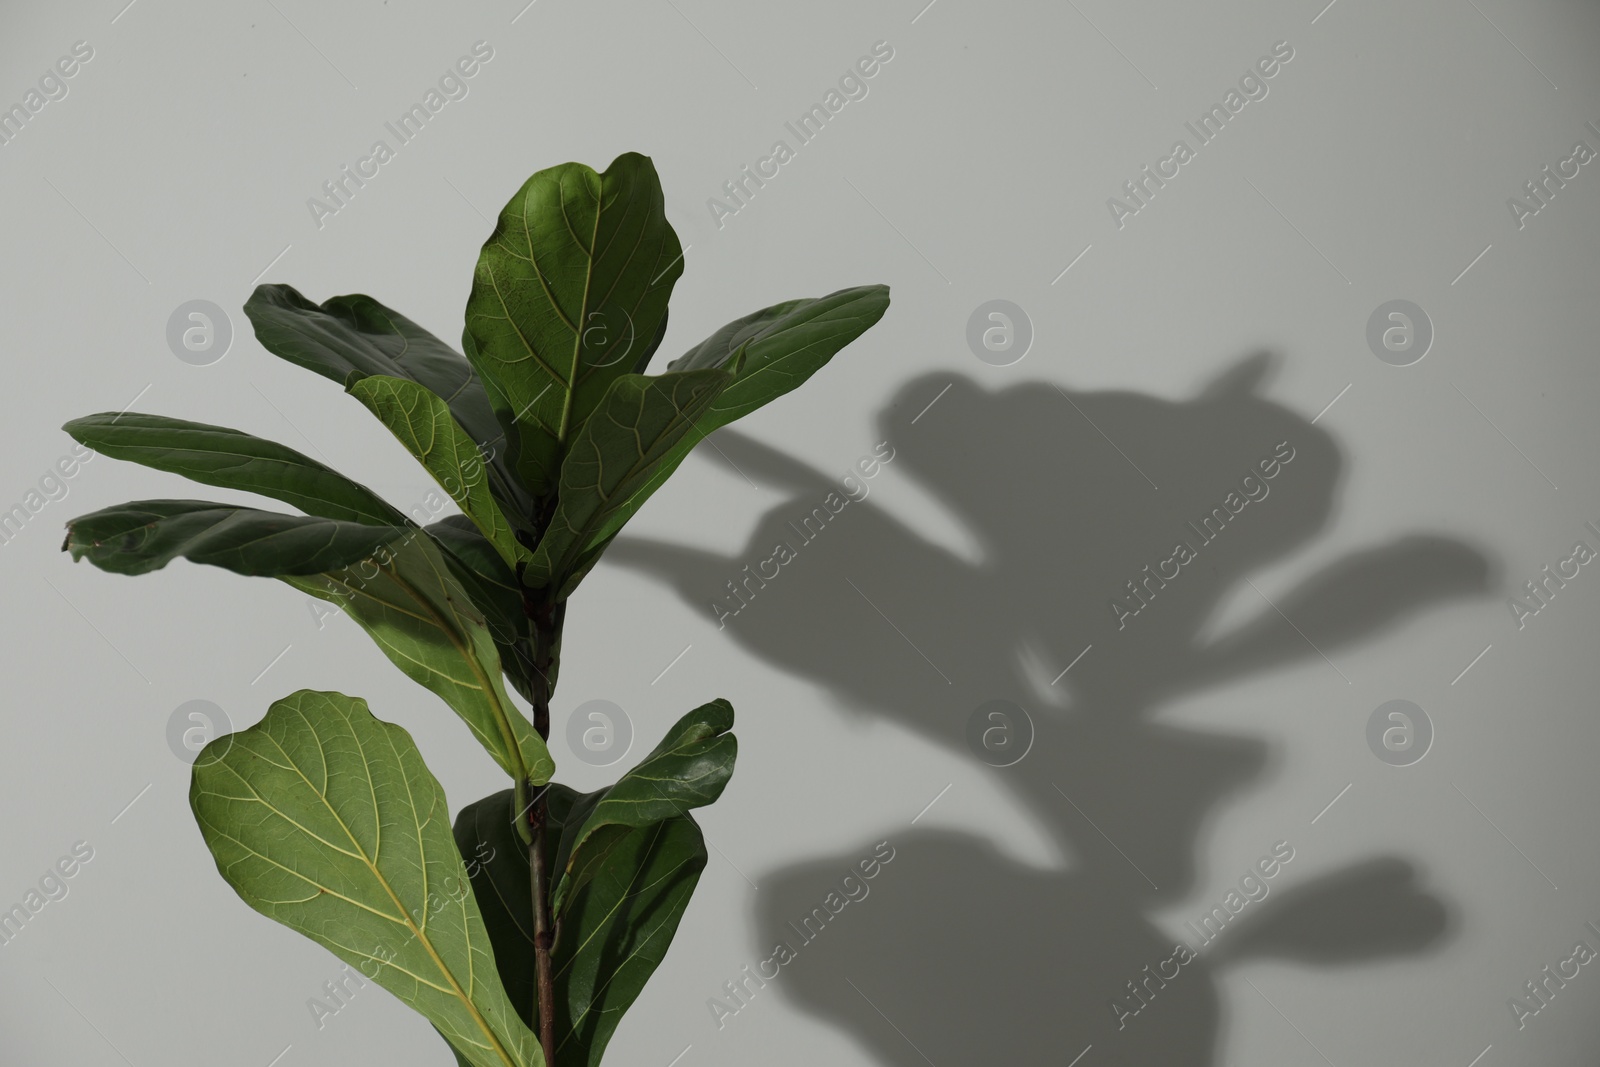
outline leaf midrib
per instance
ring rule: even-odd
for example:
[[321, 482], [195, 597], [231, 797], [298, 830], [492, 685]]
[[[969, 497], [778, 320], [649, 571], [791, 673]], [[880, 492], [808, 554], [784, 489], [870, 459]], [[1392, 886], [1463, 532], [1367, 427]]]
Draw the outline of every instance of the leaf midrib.
[[[451, 994], [459, 1000], [491, 1044], [493, 1050], [507, 1067], [518, 1067], [517, 1061], [512, 1058], [470, 997], [460, 986], [453, 973], [440, 956], [427, 933], [424, 924], [421, 928], [414, 922], [386, 877], [379, 869], [374, 858], [369, 858], [353, 831], [327, 799], [326, 795], [315, 786], [276, 738], [264, 733], [264, 737], [276, 747], [288, 762], [288, 766], [317, 797], [334, 821], [346, 835], [356, 852], [352, 857], [358, 860], [385, 892], [401, 917], [400, 921], [425, 949], [439, 971], [449, 983]], [[422, 904], [426, 912], [430, 901], [430, 892], [427, 881], [426, 853], [420, 838], [421, 827], [418, 823], [418, 842], [419, 864], [423, 879]], [[400, 777], [406, 782], [408, 805], [416, 822], [417, 810], [409, 779], [404, 772], [402, 755], [390, 745], [398, 767], [401, 771]], [[351, 729], [363, 768], [370, 786], [372, 782], [372, 766], [358, 735]], [[373, 812], [375, 823], [381, 827], [381, 814], [375, 805]], [[470, 932], [466, 932], [469, 967], [471, 958]], [[309, 836], [321, 841], [320, 837], [301, 828]], [[238, 775], [238, 771], [229, 765], [228, 769]], [[318, 888], [331, 893], [327, 888], [318, 884]], [[368, 910], [381, 916], [376, 910], [366, 906]], [[299, 825], [279, 814], [293, 825]], [[394, 922], [393, 916], [382, 916]], [[278, 811], [267, 803], [270, 810]], [[297, 709], [304, 718], [304, 712]]]

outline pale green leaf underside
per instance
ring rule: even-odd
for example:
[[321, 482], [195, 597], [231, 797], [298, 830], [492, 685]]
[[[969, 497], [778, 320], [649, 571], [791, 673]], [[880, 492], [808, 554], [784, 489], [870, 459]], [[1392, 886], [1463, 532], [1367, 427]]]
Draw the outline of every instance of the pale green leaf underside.
[[391, 544], [370, 559], [341, 570], [308, 577], [282, 577], [295, 588], [339, 606], [367, 631], [387, 657], [411, 678], [440, 696], [463, 720], [499, 765], [514, 779], [525, 778], [537, 786], [549, 780], [555, 766], [547, 748], [505, 690], [499, 653], [482, 614], [475, 608], [430, 538], [419, 530]]
[[471, 1067], [544, 1067], [536, 1037], [518, 1018], [500, 982], [486, 931], [452, 835], [445, 795], [405, 730], [372, 717], [364, 701], [337, 693], [301, 691], [275, 703], [259, 725], [212, 741], [194, 763], [190, 799], [197, 821], [222, 875], [252, 908], [322, 944], [422, 1014], [439, 1029]]

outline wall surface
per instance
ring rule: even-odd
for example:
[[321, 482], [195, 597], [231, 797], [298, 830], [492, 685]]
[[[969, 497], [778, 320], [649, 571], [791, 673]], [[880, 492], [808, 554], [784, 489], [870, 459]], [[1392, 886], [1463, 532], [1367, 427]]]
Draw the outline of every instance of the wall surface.
[[[25, 901], [62, 856], [90, 856], [0, 949], [0, 1060], [13, 1065], [441, 1066], [450, 1054], [425, 1022], [373, 985], [330, 1002], [335, 957], [244, 907], [218, 875], [188, 810], [184, 732], [245, 727], [296, 688], [345, 689], [413, 733], [456, 808], [500, 787], [496, 769], [434, 697], [389, 668], [356, 625], [283, 586], [181, 562], [138, 580], [105, 575], [58, 552], [66, 519], [127, 498], [237, 498], [105, 457], [74, 461], [64, 420], [124, 408], [236, 426], [320, 457], [410, 510], [433, 485], [341, 389], [266, 354], [239, 309], [257, 282], [290, 282], [313, 299], [366, 292], [454, 342], [476, 255], [500, 206], [535, 169], [641, 151], [655, 160], [686, 255], [660, 365], [728, 320], [776, 301], [877, 281], [893, 287], [888, 316], [802, 389], [702, 445], [591, 576], [570, 611], [552, 743], [564, 781], [595, 789], [618, 772], [574, 757], [569, 724], [611, 701], [629, 720], [636, 759], [682, 711], [721, 695], [739, 709], [740, 766], [723, 799], [700, 814], [712, 857], [671, 952], [617, 1034], [608, 1063], [689, 1067], [746, 1064], [1563, 1065], [1600, 1056], [1600, 863], [1595, 845], [1600, 519], [1596, 273], [1600, 244], [1600, 6], [1576, 0], [893, 2], [766, 5], [697, 0], [98, 2], [9, 6], [0, 19], [0, 106], [22, 105], [0, 144], [1, 562], [6, 604], [0, 911]], [[893, 857], [837, 914], [823, 905], [848, 868], [874, 855]], [[389, 127], [420, 102], [428, 121], [404, 142]], [[478, 49], [471, 78], [445, 77]]]

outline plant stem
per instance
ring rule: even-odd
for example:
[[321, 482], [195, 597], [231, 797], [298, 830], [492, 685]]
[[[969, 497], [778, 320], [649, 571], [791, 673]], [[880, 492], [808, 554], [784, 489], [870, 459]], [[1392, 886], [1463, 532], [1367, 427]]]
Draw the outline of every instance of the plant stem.
[[551, 951], [553, 943], [546, 887], [547, 877], [544, 847], [544, 826], [545, 804], [542, 795], [535, 805], [533, 816], [537, 821], [534, 826], [534, 839], [529, 848], [533, 890], [535, 960], [536, 964], [536, 1006], [539, 1037], [547, 1067], [554, 1067], [554, 1024], [553, 981]]
[[[548, 820], [547, 786], [540, 786], [528, 815], [532, 836], [529, 851], [533, 909], [536, 988], [534, 1009], [546, 1067], [555, 1067], [554, 1016], [554, 994], [552, 956], [554, 934], [549, 905], [549, 877], [545, 839]], [[551, 674], [565, 608], [528, 595], [525, 599], [525, 610], [532, 627], [535, 676], [532, 681], [534, 728], [541, 738], [548, 740], [550, 731], [549, 702], [552, 690]]]

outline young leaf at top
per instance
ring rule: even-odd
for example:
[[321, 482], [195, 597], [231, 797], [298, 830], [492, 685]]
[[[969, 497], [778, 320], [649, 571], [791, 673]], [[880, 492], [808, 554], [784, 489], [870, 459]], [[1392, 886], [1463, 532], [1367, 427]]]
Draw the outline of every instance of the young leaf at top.
[[259, 341], [270, 353], [348, 387], [352, 378], [383, 374], [416, 382], [445, 401], [458, 424], [489, 458], [490, 486], [511, 520], [531, 534], [532, 503], [513, 472], [514, 442], [506, 437], [484, 386], [469, 361], [414, 322], [363, 294], [336, 296], [317, 306], [287, 284], [259, 285], [244, 306]]
[[338, 571], [282, 579], [299, 590], [342, 607], [368, 633], [387, 657], [412, 679], [440, 696], [460, 717], [504, 771], [515, 780], [543, 784], [555, 770], [547, 746], [505, 691], [498, 651], [484, 619], [453, 574], [438, 546], [421, 530], [413, 529], [407, 536], [379, 550], [372, 557]]
[[637, 495], [734, 376], [731, 370], [712, 369], [653, 376], [627, 374], [615, 379], [595, 412], [580, 427], [562, 464], [556, 510], [524, 574], [525, 583], [536, 588], [550, 586], [557, 589], [556, 599], [564, 599], [584, 574], [578, 566], [615, 510]]
[[464, 350], [488, 388], [501, 422], [521, 431], [517, 468], [534, 497], [542, 500], [554, 489], [565, 447], [618, 376], [632, 371], [642, 352], [658, 341], [671, 290], [682, 269], [682, 249], [664, 213], [664, 200], [655, 168], [647, 157], [632, 152], [618, 157], [603, 174], [576, 162], [536, 172], [503, 209], [480, 255], [466, 309]]
[[416, 382], [385, 375], [374, 375], [354, 381], [347, 390], [362, 402], [422, 464], [509, 564], [528, 561], [532, 553], [520, 542], [487, 483], [488, 470], [482, 451], [456, 421], [444, 400]]
[[273, 704], [260, 724], [216, 739], [204, 749], [192, 767], [191, 807], [223, 877], [250, 907], [316, 941], [427, 1017], [471, 1067], [545, 1067], [536, 1037], [517, 1016], [496, 973], [488, 934], [450, 830], [446, 797], [405, 730], [372, 717], [364, 701], [337, 693], [302, 690]]
[[737, 739], [731, 732], [735, 713], [727, 700], [719, 699], [700, 706], [679, 719], [650, 754], [609, 788], [588, 794], [576, 802], [567, 819], [555, 859], [555, 883], [551, 893], [552, 912], [560, 918], [567, 902], [590, 880], [612, 867], [611, 852], [635, 830], [687, 814], [689, 809], [709, 804], [718, 799], [732, 774], [737, 753]]
[[107, 412], [68, 421], [62, 428], [76, 440], [101, 454], [139, 463], [161, 471], [180, 474], [203, 484], [261, 494], [294, 506], [311, 515], [378, 526], [408, 526], [405, 516], [368, 489], [332, 469], [288, 447], [234, 429], [156, 415], [127, 412]]

